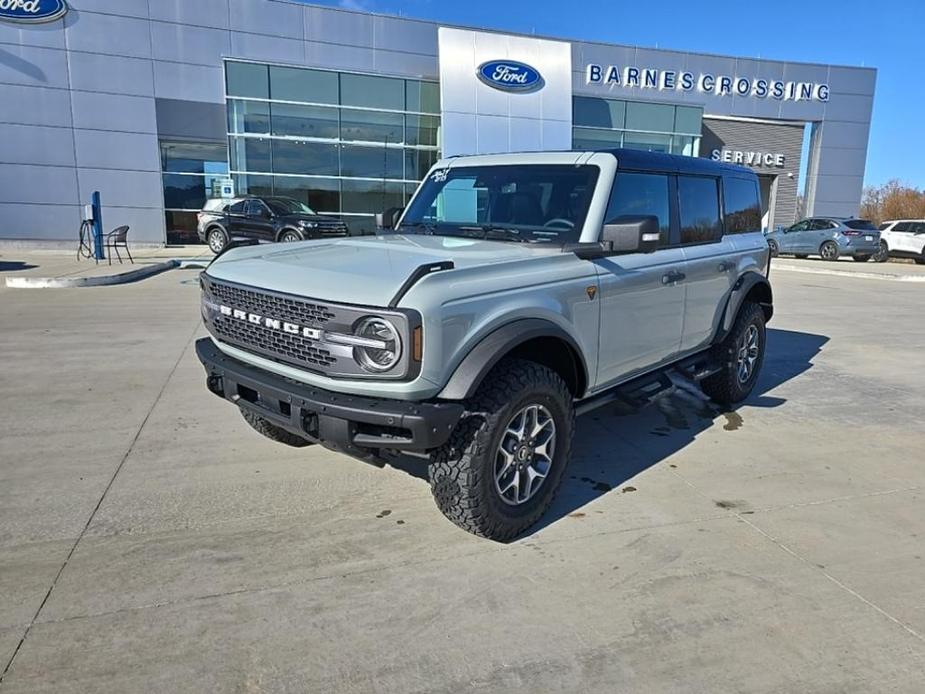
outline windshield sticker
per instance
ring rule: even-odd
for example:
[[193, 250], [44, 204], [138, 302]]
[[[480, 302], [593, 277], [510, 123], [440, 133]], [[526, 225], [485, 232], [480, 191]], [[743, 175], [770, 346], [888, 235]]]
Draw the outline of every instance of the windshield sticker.
[[447, 178], [449, 173], [449, 169], [443, 169], [435, 172], [432, 176], [432, 180], [436, 183], [440, 183], [445, 182]]

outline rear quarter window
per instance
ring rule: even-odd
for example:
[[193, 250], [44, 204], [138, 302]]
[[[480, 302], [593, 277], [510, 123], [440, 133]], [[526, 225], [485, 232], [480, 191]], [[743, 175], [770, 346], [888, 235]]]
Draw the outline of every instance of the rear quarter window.
[[681, 232], [681, 244], [686, 245], [715, 242], [721, 240], [723, 233], [723, 227], [720, 215], [719, 194], [719, 180], [711, 177], [680, 175], [678, 179], [678, 201]]
[[848, 220], [843, 223], [848, 227], [855, 230], [872, 231], [876, 231], [877, 229], [871, 221], [867, 220]]
[[760, 231], [762, 225], [760, 200], [757, 181], [752, 179], [732, 178], [725, 178], [724, 183], [724, 220], [726, 233], [733, 234]]

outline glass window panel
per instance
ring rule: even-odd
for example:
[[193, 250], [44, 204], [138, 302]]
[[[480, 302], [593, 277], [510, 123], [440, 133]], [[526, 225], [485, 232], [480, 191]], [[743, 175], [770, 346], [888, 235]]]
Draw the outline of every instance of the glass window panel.
[[274, 180], [274, 195], [291, 197], [304, 203], [317, 212], [340, 213], [340, 180], [332, 178], [308, 178], [276, 176]]
[[638, 149], [647, 151], [668, 153], [670, 149], [671, 135], [666, 135], [642, 133], [626, 132], [624, 135], [624, 142], [623, 147], [631, 149]]
[[227, 155], [227, 146], [222, 144], [166, 142], [161, 142], [162, 171], [167, 172], [222, 174], [228, 172]]
[[261, 175], [234, 175], [235, 186], [235, 190], [238, 195], [273, 196], [273, 177]]
[[405, 183], [404, 188], [404, 195], [403, 204], [406, 206], [411, 199], [418, 188], [418, 184]]
[[720, 219], [718, 183], [717, 179], [706, 177], [678, 176], [678, 194], [682, 244], [693, 244], [717, 241], [722, 237], [722, 225]]
[[635, 130], [656, 131], [669, 133], [673, 131], [675, 116], [673, 105], [633, 102], [627, 102], [626, 107], [626, 120], [625, 127], [629, 130]]
[[273, 164], [273, 173], [282, 173], [314, 175], [338, 175], [338, 146], [334, 144], [288, 140], [272, 140]]
[[697, 107], [677, 106], [676, 109], [675, 128], [675, 132], [679, 133], [699, 136], [701, 134], [702, 108]]
[[169, 210], [165, 212], [167, 239], [167, 245], [201, 244], [197, 231], [198, 222], [197, 213], [190, 211], [183, 211]]
[[408, 111], [413, 111], [438, 114], [441, 112], [440, 105], [440, 92], [438, 83], [430, 82], [421, 82], [413, 80], [406, 80], [406, 107]]
[[338, 109], [322, 107], [293, 105], [274, 103], [272, 107], [272, 134], [279, 136], [295, 136], [337, 139], [339, 131], [338, 118]]
[[668, 245], [670, 228], [669, 203], [669, 180], [667, 175], [658, 174], [617, 173], [605, 218], [606, 223], [621, 216], [653, 215], [659, 218], [660, 236], [660, 245]]
[[404, 142], [404, 116], [400, 114], [342, 109], [341, 114], [341, 139], [347, 141], [359, 141], [382, 142], [395, 144]]
[[406, 144], [412, 145], [439, 146], [440, 118], [436, 116], [426, 116], [408, 115], [406, 118]]
[[227, 62], [226, 67], [227, 93], [231, 96], [258, 98], [269, 98], [269, 90], [268, 69], [266, 65], [247, 63]]
[[573, 123], [577, 126], [584, 126], [615, 129], [624, 129], [626, 103], [622, 101], [588, 97], [574, 96], [573, 101]]
[[590, 128], [573, 128], [573, 148], [578, 150], [587, 149], [591, 150], [595, 149], [614, 148], [622, 146], [622, 131], [594, 129]]
[[270, 67], [269, 72], [271, 98], [275, 100], [338, 104], [338, 73], [298, 68], [278, 67]]
[[381, 181], [360, 181], [342, 180], [342, 208], [344, 213], [362, 213], [373, 214], [384, 211], [390, 207], [399, 207], [403, 205], [403, 184]]
[[231, 166], [233, 170], [240, 171], [271, 172], [270, 140], [263, 138], [253, 138], [231, 137], [230, 142]]
[[407, 149], [405, 152], [405, 179], [420, 180], [424, 178], [430, 169], [436, 162], [439, 158], [439, 152], [432, 150], [419, 150]]
[[354, 177], [404, 179], [403, 170], [403, 150], [398, 148], [370, 147], [343, 145], [341, 152], [341, 175]]
[[377, 229], [374, 215], [342, 215], [341, 217], [348, 227], [348, 232], [350, 236], [373, 235], [377, 233]]
[[401, 110], [405, 110], [405, 91], [404, 80], [392, 78], [340, 73], [341, 101], [342, 105]]
[[698, 156], [699, 150], [699, 137], [688, 136], [672, 136], [672, 153], [685, 156]]
[[762, 227], [760, 198], [757, 182], [753, 180], [725, 177], [724, 182], [725, 225], [727, 233], [742, 233], [754, 231], [761, 231]]
[[193, 210], [200, 210], [204, 206], [206, 198], [206, 191], [205, 178], [200, 176], [193, 176], [174, 174], [163, 174], [163, 180], [165, 208]]
[[270, 132], [269, 104], [262, 102], [257, 102], [233, 100], [228, 101], [228, 122], [229, 132], [241, 134], [247, 133], [260, 134], [266, 134]]

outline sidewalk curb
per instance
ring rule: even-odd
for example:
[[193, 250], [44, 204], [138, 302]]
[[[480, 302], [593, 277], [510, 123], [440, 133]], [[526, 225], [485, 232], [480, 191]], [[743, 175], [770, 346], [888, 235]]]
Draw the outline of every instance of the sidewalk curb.
[[925, 274], [919, 275], [899, 275], [887, 273], [879, 273], [852, 271], [822, 269], [812, 268], [802, 268], [785, 265], [776, 265], [772, 263], [771, 271], [785, 271], [809, 274], [823, 275], [867, 279], [892, 281], [903, 282], [925, 282]]
[[205, 269], [209, 260], [198, 260], [197, 259], [171, 259], [122, 273], [89, 277], [69, 277], [53, 278], [31, 277], [6, 277], [6, 286], [12, 288], [67, 288], [108, 286], [132, 283], [172, 269], [187, 269], [198, 268]]

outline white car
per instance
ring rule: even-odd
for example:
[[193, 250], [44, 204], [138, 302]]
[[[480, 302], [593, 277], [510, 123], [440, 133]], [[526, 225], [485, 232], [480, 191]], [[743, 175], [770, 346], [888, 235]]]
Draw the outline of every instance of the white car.
[[885, 222], [880, 226], [881, 238], [881, 256], [888, 257], [913, 258], [917, 264], [925, 264], [925, 220], [893, 220]]

